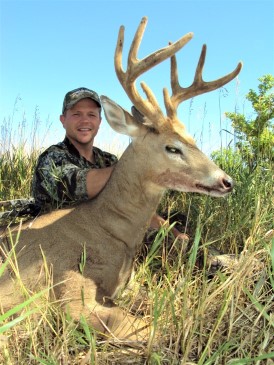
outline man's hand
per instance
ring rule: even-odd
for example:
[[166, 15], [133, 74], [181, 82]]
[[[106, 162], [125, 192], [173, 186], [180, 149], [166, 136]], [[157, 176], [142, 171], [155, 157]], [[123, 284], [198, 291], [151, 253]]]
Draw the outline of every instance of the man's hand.
[[87, 174], [87, 189], [88, 197], [91, 199], [95, 197], [102, 191], [109, 179], [114, 169], [115, 165], [110, 167], [97, 169], [91, 169]]
[[[156, 229], [160, 229], [163, 225], [167, 225], [167, 221], [163, 218], [157, 214], [155, 213], [152, 218], [150, 224], [150, 228]], [[171, 231], [175, 238], [176, 238], [183, 241], [189, 241], [189, 238], [187, 234], [181, 232], [177, 229], [174, 226], [171, 230]]]

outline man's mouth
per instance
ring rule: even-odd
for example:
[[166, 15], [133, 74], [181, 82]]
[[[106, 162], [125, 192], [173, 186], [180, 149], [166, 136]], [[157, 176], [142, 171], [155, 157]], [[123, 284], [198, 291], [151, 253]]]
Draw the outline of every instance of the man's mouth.
[[78, 131], [84, 132], [88, 131], [92, 131], [94, 129], [90, 128], [78, 128]]

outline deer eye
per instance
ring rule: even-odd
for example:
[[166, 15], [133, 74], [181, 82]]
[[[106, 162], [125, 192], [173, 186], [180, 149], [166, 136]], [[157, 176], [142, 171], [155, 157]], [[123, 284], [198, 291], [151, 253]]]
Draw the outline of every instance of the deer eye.
[[173, 154], [177, 154], [181, 155], [183, 154], [181, 150], [180, 149], [173, 146], [166, 146], [165, 148], [167, 152]]

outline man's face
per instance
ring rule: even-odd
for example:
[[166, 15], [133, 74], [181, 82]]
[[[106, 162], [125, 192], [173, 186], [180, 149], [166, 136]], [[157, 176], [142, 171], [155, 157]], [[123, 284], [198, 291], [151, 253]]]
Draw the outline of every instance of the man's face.
[[66, 136], [77, 146], [78, 145], [82, 147], [85, 145], [93, 145], [94, 138], [97, 134], [101, 121], [100, 109], [96, 102], [89, 98], [85, 98], [76, 103], [73, 107], [67, 110], [64, 114], [60, 116], [60, 121], [62, 122], [63, 126], [66, 131]]

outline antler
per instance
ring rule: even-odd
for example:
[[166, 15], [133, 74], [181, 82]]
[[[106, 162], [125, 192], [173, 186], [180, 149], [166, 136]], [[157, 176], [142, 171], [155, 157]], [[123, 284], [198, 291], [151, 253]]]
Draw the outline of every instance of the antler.
[[138, 92], [135, 85], [135, 80], [143, 73], [170, 57], [171, 59], [171, 78], [172, 96], [170, 97], [167, 88], [164, 89], [164, 99], [167, 115], [169, 118], [176, 118], [178, 105], [183, 101], [193, 97], [216, 89], [226, 84], [238, 75], [242, 67], [241, 61], [234, 71], [223, 77], [214, 81], [208, 82], [203, 81], [202, 76], [202, 72], [205, 60], [206, 52], [206, 45], [203, 46], [192, 85], [186, 88], [181, 87], [178, 81], [178, 74], [175, 53], [181, 49], [186, 43], [192, 39], [194, 33], [188, 33], [174, 43], [171, 43], [166, 47], [160, 49], [140, 60], [137, 57], [138, 50], [144, 33], [147, 22], [147, 17], [143, 17], [136, 32], [129, 51], [127, 66], [127, 70], [124, 71], [122, 65], [122, 54], [124, 42], [124, 26], [120, 27], [115, 53], [115, 68], [117, 76], [127, 95], [138, 110], [148, 118], [158, 123], [166, 119], [151, 89], [142, 81], [141, 86], [148, 99], [143, 99]]
[[141, 82], [141, 86], [147, 97], [147, 100], [143, 99], [138, 92], [135, 85], [135, 80], [142, 74], [171, 56], [179, 50], [193, 37], [193, 33], [189, 33], [180, 38], [178, 41], [151, 54], [141, 60], [137, 59], [137, 55], [147, 22], [147, 17], [143, 17], [137, 30], [131, 45], [128, 57], [127, 70], [123, 72], [122, 63], [122, 54], [124, 42], [124, 26], [120, 27], [115, 54], [115, 68], [117, 76], [128, 96], [137, 109], [147, 117], [155, 120], [155, 117], [164, 119], [164, 116], [158, 103], [151, 89], [143, 82]]
[[178, 80], [178, 76], [176, 56], [174, 54], [171, 58], [171, 78], [172, 96], [170, 97], [167, 88], [164, 89], [164, 99], [167, 115], [171, 118], [176, 117], [178, 105], [182, 102], [191, 98], [195, 96], [215, 90], [223, 86], [229, 82], [237, 76], [241, 70], [242, 66], [242, 62], [239, 62], [236, 68], [230, 73], [216, 80], [208, 82], [205, 82], [202, 77], [202, 73], [206, 55], [206, 46], [204, 43], [201, 53], [197, 66], [193, 82], [189, 87], [185, 88], [181, 87]]

